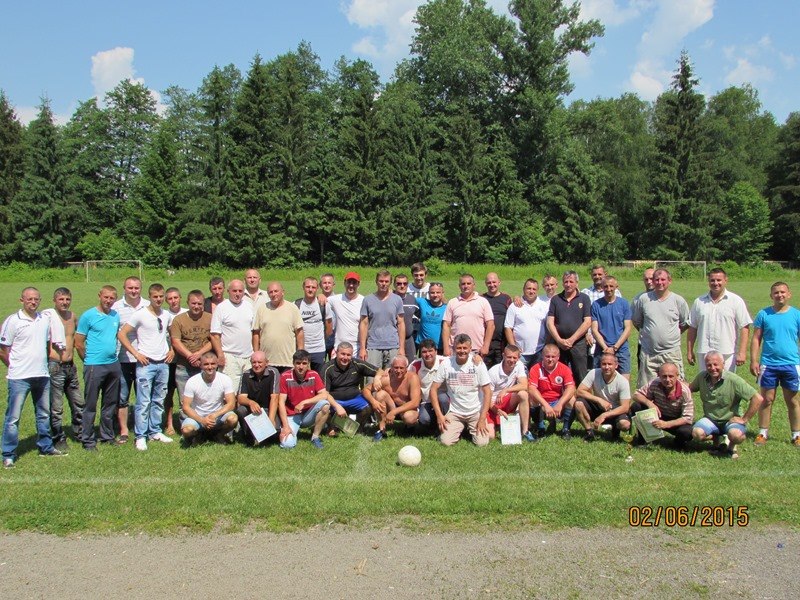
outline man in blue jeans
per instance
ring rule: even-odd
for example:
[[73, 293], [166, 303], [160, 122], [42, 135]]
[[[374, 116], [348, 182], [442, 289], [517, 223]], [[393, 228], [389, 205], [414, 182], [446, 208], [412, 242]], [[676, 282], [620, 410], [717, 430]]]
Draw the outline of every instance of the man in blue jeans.
[[[148, 288], [149, 304], [142, 310], [134, 312], [128, 321], [119, 329], [118, 338], [120, 344], [137, 360], [136, 375], [136, 397], [134, 433], [136, 438], [135, 446], [138, 451], [147, 451], [147, 440], [168, 443], [174, 441], [162, 432], [162, 419], [169, 375], [169, 365], [174, 355], [169, 339], [169, 328], [172, 318], [171, 312], [161, 309], [166, 295], [162, 284], [154, 283]], [[133, 333], [139, 345], [134, 346], [129, 336]]]
[[48, 342], [64, 347], [63, 326], [49, 315], [38, 312], [41, 297], [37, 288], [30, 287], [23, 289], [20, 300], [23, 308], [6, 318], [0, 330], [0, 359], [8, 368], [8, 403], [2, 437], [3, 468], [13, 468], [17, 459], [16, 452], [19, 440], [19, 430], [18, 426], [23, 405], [29, 392], [32, 396], [35, 406], [37, 433], [37, 445], [41, 456], [62, 456], [66, 454], [53, 447], [50, 425], [50, 385], [48, 367]]

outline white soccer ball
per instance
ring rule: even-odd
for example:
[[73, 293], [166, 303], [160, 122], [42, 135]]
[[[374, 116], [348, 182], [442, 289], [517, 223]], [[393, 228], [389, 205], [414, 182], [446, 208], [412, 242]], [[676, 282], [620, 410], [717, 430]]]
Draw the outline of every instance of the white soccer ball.
[[421, 461], [421, 453], [415, 446], [407, 445], [400, 449], [398, 453], [398, 463], [403, 466], [414, 467], [419, 465]]

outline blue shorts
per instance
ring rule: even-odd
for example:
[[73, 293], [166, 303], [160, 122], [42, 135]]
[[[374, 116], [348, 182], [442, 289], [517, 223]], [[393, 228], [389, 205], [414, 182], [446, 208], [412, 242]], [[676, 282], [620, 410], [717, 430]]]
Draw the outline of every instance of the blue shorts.
[[[626, 344], [619, 348], [615, 354], [618, 362], [617, 371], [621, 374], [630, 374], [631, 370], [631, 359], [629, 346]], [[601, 359], [603, 355], [603, 353], [598, 343], [593, 360], [593, 364], [594, 368], [599, 368]]]
[[796, 392], [800, 390], [800, 366], [794, 365], [768, 366], [761, 365], [758, 381], [759, 386], [764, 389], [775, 389], [780, 386], [791, 391]]
[[352, 414], [357, 413], [366, 408], [370, 405], [361, 393], [355, 397], [351, 399], [345, 400], [337, 400], [338, 403], [345, 409], [347, 413]]
[[742, 424], [723, 421], [713, 421], [705, 417], [702, 418], [693, 425], [693, 428], [699, 428], [707, 435], [727, 435], [732, 430], [736, 430], [740, 432], [744, 435], [746, 434], [746, 427]]
[[[191, 427], [199, 431], [205, 429], [202, 425], [195, 420], [185, 416], [181, 422], [181, 428], [186, 427]], [[220, 429], [223, 425], [225, 420], [231, 415], [237, 416], [233, 411], [228, 411], [228, 412], [218, 417], [214, 426], [211, 430], [215, 430]]]

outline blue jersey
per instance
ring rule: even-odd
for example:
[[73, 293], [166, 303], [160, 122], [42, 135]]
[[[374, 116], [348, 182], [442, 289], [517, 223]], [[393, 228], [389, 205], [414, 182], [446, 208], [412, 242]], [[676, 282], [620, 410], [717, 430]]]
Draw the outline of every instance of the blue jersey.
[[428, 299], [421, 297], [415, 299], [420, 309], [420, 328], [415, 342], [418, 346], [422, 340], [429, 338], [435, 341], [438, 349], [442, 349], [442, 324], [447, 304], [443, 303], [437, 307], [432, 306]]
[[78, 322], [76, 333], [86, 336], [86, 354], [84, 360], [84, 365], [100, 365], [111, 364], [117, 361], [117, 335], [120, 325], [120, 317], [115, 309], [106, 314], [94, 307], [82, 314]]
[[798, 341], [800, 337], [800, 310], [790, 306], [786, 312], [776, 313], [773, 307], [768, 307], [759, 311], [754, 322], [754, 327], [762, 330], [762, 341], [761, 364], [769, 366], [796, 365], [800, 364], [800, 354], [798, 350]]
[[[591, 318], [598, 323], [598, 328], [603, 338], [609, 346], [614, 345], [621, 336], [624, 329], [624, 321], [632, 319], [632, 312], [629, 302], [624, 298], [618, 296], [613, 303], [609, 303], [605, 298], [601, 298], [593, 302], [591, 306]], [[626, 340], [623, 346], [626, 346], [628, 342]]]

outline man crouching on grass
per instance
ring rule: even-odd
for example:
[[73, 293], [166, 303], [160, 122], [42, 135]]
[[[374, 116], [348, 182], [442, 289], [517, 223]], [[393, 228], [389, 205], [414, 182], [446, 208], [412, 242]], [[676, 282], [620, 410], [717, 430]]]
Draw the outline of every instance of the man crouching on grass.
[[399, 418], [409, 427], [415, 426], [419, 419], [419, 407], [421, 400], [421, 386], [419, 377], [415, 371], [408, 368], [408, 359], [403, 355], [393, 358], [389, 371], [381, 376], [381, 389], [375, 393], [376, 400], [384, 404], [386, 411], [380, 418], [379, 427], [373, 438], [377, 442], [382, 440], [386, 435], [386, 426]]
[[185, 442], [192, 445], [198, 441], [201, 434], [206, 435], [215, 434], [215, 440], [221, 443], [231, 443], [227, 435], [235, 428], [238, 419], [234, 411], [236, 404], [232, 380], [225, 374], [217, 371], [218, 363], [217, 356], [212, 352], [206, 352], [201, 359], [201, 373], [191, 377], [186, 383], [181, 401], [182, 414], [181, 433]]
[[[441, 443], [447, 446], [456, 444], [464, 428], [468, 429], [476, 446], [486, 446], [490, 440], [490, 431], [486, 420], [492, 397], [491, 386], [486, 366], [481, 362], [477, 364], [469, 358], [473, 340], [466, 334], [457, 334], [454, 340], [454, 355], [441, 364], [429, 393], [441, 434], [440, 439]], [[450, 410], [446, 415], [442, 413], [438, 396], [438, 390], [443, 383], [447, 384], [451, 399]]]

